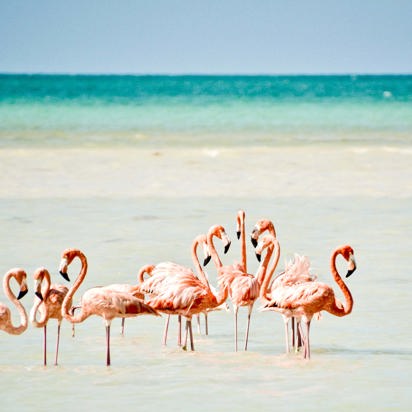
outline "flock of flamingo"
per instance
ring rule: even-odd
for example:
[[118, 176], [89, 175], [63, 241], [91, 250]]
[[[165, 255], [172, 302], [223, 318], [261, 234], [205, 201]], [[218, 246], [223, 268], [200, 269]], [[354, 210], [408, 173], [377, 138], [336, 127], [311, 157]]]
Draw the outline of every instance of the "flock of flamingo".
[[[110, 365], [110, 328], [113, 318], [122, 318], [122, 334], [126, 317], [167, 314], [162, 343], [166, 345], [170, 315], [177, 315], [179, 321], [178, 344], [186, 350], [188, 337], [190, 342], [190, 350], [194, 350], [192, 326], [192, 317], [203, 313], [207, 322], [207, 312], [221, 308], [229, 298], [233, 306], [234, 318], [234, 350], [238, 351], [238, 309], [244, 306], [248, 308], [248, 313], [244, 349], [247, 350], [250, 322], [254, 303], [259, 299], [264, 303], [261, 310], [278, 312], [282, 315], [285, 327], [286, 352], [290, 352], [290, 342], [295, 350], [302, 350], [304, 359], [310, 359], [310, 345], [309, 334], [312, 317], [324, 311], [340, 317], [350, 314], [353, 306], [353, 297], [336, 269], [336, 259], [340, 254], [348, 263], [347, 278], [356, 270], [353, 248], [345, 245], [336, 249], [331, 256], [331, 274], [345, 296], [345, 305], [336, 298], [333, 288], [326, 284], [317, 281], [317, 277], [310, 272], [310, 264], [307, 257], [297, 255], [286, 264], [285, 270], [273, 278], [280, 256], [280, 248], [273, 223], [266, 219], [259, 220], [254, 227], [250, 237], [260, 264], [255, 275], [248, 273], [245, 224], [245, 212], [240, 210], [237, 215], [237, 235], [241, 245], [241, 260], [230, 265], [223, 265], [214, 243], [214, 237], [222, 241], [225, 254], [229, 249], [231, 242], [223, 226], [213, 225], [207, 233], [196, 237], [193, 242], [191, 252], [196, 272], [177, 263], [167, 262], [143, 266], [138, 273], [139, 284], [116, 284], [88, 289], [83, 295], [79, 306], [73, 306], [73, 297], [86, 277], [88, 265], [85, 254], [78, 249], [66, 249], [62, 254], [59, 272], [69, 282], [68, 269], [74, 258], [80, 259], [81, 268], [71, 288], [58, 284], [52, 284], [48, 270], [42, 267], [34, 272], [35, 290], [34, 303], [28, 316], [24, 307], [19, 300], [27, 293], [27, 274], [23, 269], [15, 268], [8, 271], [3, 278], [4, 292], [20, 313], [20, 325], [13, 326], [9, 308], [0, 303], [0, 329], [10, 334], [19, 335], [27, 329], [29, 320], [36, 328], [43, 328], [43, 362], [47, 364], [46, 348], [48, 319], [57, 319], [57, 339], [55, 361], [57, 366], [61, 323], [64, 318], [73, 324], [80, 323], [90, 316], [95, 315], [103, 317], [106, 328], [106, 366]], [[203, 268], [212, 260], [217, 268], [218, 290], [210, 285], [208, 277]], [[20, 287], [18, 297], [13, 292], [9, 283], [13, 277]], [[181, 335], [181, 317], [186, 319], [184, 344]], [[203, 267], [199, 260], [197, 248], [202, 248], [204, 256]], [[291, 339], [289, 335], [289, 320], [291, 320]]]

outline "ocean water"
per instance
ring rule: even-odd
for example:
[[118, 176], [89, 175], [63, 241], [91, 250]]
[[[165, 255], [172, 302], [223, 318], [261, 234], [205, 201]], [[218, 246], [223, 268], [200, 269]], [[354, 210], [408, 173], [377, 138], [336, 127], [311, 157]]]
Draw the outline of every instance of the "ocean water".
[[[20, 265], [28, 271], [30, 292], [21, 300], [28, 312], [33, 304], [33, 270], [46, 265], [56, 283], [65, 282], [57, 273], [61, 252], [68, 247], [79, 247], [89, 259], [89, 272], [75, 300], [89, 287], [113, 283], [133, 283], [140, 265], [170, 260], [192, 267], [189, 248], [194, 237], [216, 223], [224, 224], [233, 244], [223, 260], [227, 264], [240, 259], [240, 245], [236, 238], [236, 212], [245, 209], [248, 234], [257, 220], [266, 216], [274, 221], [282, 251], [277, 273], [295, 252], [307, 255], [320, 280], [332, 284], [340, 300], [342, 296], [329, 271], [330, 253], [338, 246], [349, 243], [354, 248], [358, 269], [347, 281], [355, 301], [352, 314], [339, 319], [325, 312], [321, 320], [312, 322], [311, 335], [312, 359], [304, 362], [300, 354], [284, 354], [283, 322], [278, 314], [259, 311], [260, 304], [256, 303], [252, 317], [248, 352], [233, 353], [233, 310], [215, 312], [209, 315], [209, 337], [195, 331], [195, 353], [185, 352], [176, 347], [176, 320], [172, 318], [167, 348], [161, 345], [164, 318], [142, 317], [127, 320], [125, 337], [120, 336], [120, 320], [112, 322], [112, 367], [105, 367], [105, 334], [103, 321], [95, 316], [76, 326], [76, 337], [71, 337], [71, 326], [63, 322], [59, 366], [53, 366], [56, 325], [52, 320], [48, 327], [48, 367], [42, 367], [42, 331], [31, 326], [20, 337], [1, 333], [0, 371], [3, 388], [2, 408], [28, 411], [58, 408], [62, 411], [91, 409], [136, 408], [140, 410], [264, 410], [407, 411], [411, 409], [411, 387], [410, 272], [412, 189], [412, 76], [169, 76], [34, 76], [0, 75], [0, 173], [1, 271]], [[248, 240], [248, 271], [254, 273], [259, 265]], [[240, 347], [243, 343], [246, 310], [240, 310], [239, 324]], [[210, 265], [207, 269], [212, 284], [216, 285], [216, 273]], [[80, 266], [73, 262], [69, 273], [73, 280]], [[337, 267], [343, 272], [346, 265], [340, 260]], [[12, 307], [14, 323], [20, 318]], [[0, 302], [8, 303], [1, 289]]]

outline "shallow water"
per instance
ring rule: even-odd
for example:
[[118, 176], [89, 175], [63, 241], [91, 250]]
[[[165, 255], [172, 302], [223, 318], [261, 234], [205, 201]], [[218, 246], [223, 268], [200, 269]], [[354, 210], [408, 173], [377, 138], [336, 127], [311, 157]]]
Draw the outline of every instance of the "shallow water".
[[[3, 356], [0, 363], [7, 406], [19, 405], [19, 410], [50, 407], [72, 410], [72, 400], [80, 407], [109, 409], [139, 404], [139, 410], [152, 410], [156, 408], [188, 409], [195, 405], [200, 410], [234, 408], [247, 411], [255, 408], [288, 410], [292, 409], [315, 410], [320, 408], [383, 410], [407, 410], [409, 405], [410, 366], [411, 356], [408, 308], [410, 299], [408, 261], [411, 244], [409, 233], [411, 198], [400, 191], [399, 197], [363, 196], [328, 196], [318, 192], [316, 196], [281, 196], [225, 197], [209, 191], [207, 196], [111, 197], [83, 196], [53, 197], [53, 186], [34, 197], [10, 197], [2, 190], [1, 225], [3, 229], [2, 267], [23, 266], [30, 275], [36, 267], [43, 265], [50, 269], [55, 281], [63, 283], [57, 273], [60, 253], [66, 247], [75, 246], [84, 250], [89, 260], [89, 274], [81, 289], [114, 282], [132, 282], [141, 264], [171, 259], [190, 266], [189, 247], [191, 240], [214, 223], [223, 223], [234, 241], [226, 260], [239, 259], [239, 245], [235, 237], [235, 214], [239, 207], [246, 211], [248, 232], [260, 216], [269, 216], [275, 221], [282, 250], [282, 262], [296, 251], [311, 256], [313, 269], [324, 282], [333, 283], [328, 270], [331, 248], [349, 242], [355, 250], [359, 270], [347, 281], [355, 299], [354, 313], [345, 318], [336, 318], [324, 313], [322, 320], [312, 322], [312, 358], [310, 362], [303, 361], [300, 355], [284, 355], [283, 324], [278, 314], [254, 311], [248, 352], [233, 353], [233, 321], [231, 312], [210, 313], [210, 336], [195, 335], [196, 353], [186, 353], [176, 348], [176, 320], [172, 319], [168, 348], [163, 348], [160, 343], [164, 319], [145, 317], [126, 320], [126, 337], [120, 337], [120, 321], [114, 321], [112, 331], [112, 368], [104, 367], [104, 326], [99, 318], [90, 318], [76, 328], [76, 338], [71, 338], [69, 324], [63, 326], [59, 367], [41, 367], [41, 331], [31, 327], [21, 336], [2, 335]], [[49, 326], [49, 364], [54, 360], [55, 324]], [[244, 339], [245, 311], [240, 312], [240, 339]], [[258, 266], [249, 247], [249, 269], [254, 271]], [[27, 309], [31, 306], [32, 298], [30, 294], [22, 300]], [[73, 279], [79, 267], [73, 264], [70, 272]], [[30, 174], [33, 184], [40, 175]], [[209, 267], [208, 274], [214, 280], [214, 271]], [[216, 179], [231, 171], [223, 170]]]
[[[330, 254], [335, 247], [349, 243], [355, 250], [358, 269], [347, 281], [355, 301], [353, 312], [347, 317], [337, 318], [325, 313], [321, 320], [311, 322], [312, 360], [303, 361], [300, 354], [284, 354], [283, 322], [278, 314], [259, 311], [259, 302], [253, 311], [248, 352], [233, 353], [233, 312], [220, 311], [209, 314], [209, 337], [195, 331], [195, 353], [185, 352], [176, 347], [177, 321], [172, 318], [167, 348], [161, 345], [164, 318], [144, 317], [126, 320], [126, 335], [120, 337], [120, 320], [112, 323], [112, 367], [105, 367], [105, 331], [101, 319], [93, 317], [76, 326], [76, 337], [71, 338], [71, 326], [63, 322], [59, 366], [53, 366], [56, 325], [52, 321], [48, 328], [48, 367], [42, 367], [42, 331], [31, 326], [20, 336], [1, 335], [0, 371], [3, 388], [2, 408], [24, 411], [58, 409], [64, 411], [92, 409], [185, 410], [297, 410], [341, 410], [406, 411], [411, 409], [410, 389], [411, 382], [410, 271], [412, 188], [412, 151], [409, 132], [406, 126], [407, 139], [400, 144], [391, 144], [390, 131], [382, 129], [383, 142], [366, 140], [355, 133], [352, 140], [317, 143], [269, 144], [217, 144], [212, 138], [202, 145], [143, 147], [132, 145], [119, 147], [111, 140], [108, 145], [63, 145], [47, 144], [46, 132], [41, 129], [42, 145], [4, 142], [0, 151], [0, 222], [3, 234], [0, 246], [2, 273], [17, 265], [25, 268], [30, 277], [38, 266], [47, 266], [55, 282], [65, 282], [57, 273], [61, 251], [70, 246], [84, 250], [89, 262], [89, 272], [77, 296], [90, 287], [111, 283], [133, 282], [139, 267], [143, 264], [168, 260], [191, 266], [190, 245], [195, 236], [217, 223], [223, 224], [232, 239], [232, 247], [223, 262], [229, 263], [240, 258], [240, 246], [236, 238], [235, 216], [240, 207], [245, 211], [248, 234], [258, 218], [267, 217], [274, 220], [282, 252], [279, 268], [296, 252], [310, 256], [313, 270], [321, 280], [334, 285], [329, 270]], [[248, 241], [248, 269], [253, 273], [259, 265]], [[29, 279], [30, 292], [21, 301], [28, 311], [33, 303], [33, 281]], [[241, 308], [239, 324], [240, 347], [243, 341], [246, 313]], [[69, 270], [72, 281], [80, 267], [74, 261]], [[206, 267], [213, 285], [217, 283], [212, 265]], [[337, 267], [343, 271], [346, 265], [340, 260]], [[7, 302], [1, 289], [0, 301]]]

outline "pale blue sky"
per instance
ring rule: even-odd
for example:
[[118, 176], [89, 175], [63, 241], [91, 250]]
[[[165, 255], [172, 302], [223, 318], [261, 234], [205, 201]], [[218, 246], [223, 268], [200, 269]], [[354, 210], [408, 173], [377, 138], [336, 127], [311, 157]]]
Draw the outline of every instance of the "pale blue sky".
[[412, 73], [412, 0], [163, 0], [0, 0], [0, 72], [57, 73], [155, 73], [178, 74], [182, 73], [247, 74]]

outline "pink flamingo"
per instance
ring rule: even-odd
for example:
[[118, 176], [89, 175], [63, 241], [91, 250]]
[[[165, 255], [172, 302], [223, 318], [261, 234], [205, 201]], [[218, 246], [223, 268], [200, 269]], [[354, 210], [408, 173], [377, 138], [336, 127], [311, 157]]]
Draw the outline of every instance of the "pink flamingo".
[[[263, 250], [267, 249], [265, 261], [269, 262], [274, 249], [275, 249], [275, 257], [272, 265], [265, 273], [261, 275], [264, 279], [260, 292], [260, 298], [266, 303], [272, 300], [286, 287], [295, 286], [299, 284], [316, 280], [317, 276], [310, 273], [310, 263], [307, 257], [296, 254], [294, 260], [286, 264], [285, 271], [279, 274], [270, 285], [270, 281], [277, 266], [280, 254], [280, 247], [276, 238], [271, 235], [266, 235], [258, 242], [255, 252], [259, 261]], [[286, 352], [289, 353], [289, 338], [288, 323], [290, 318], [294, 319], [290, 311], [284, 309], [276, 308], [275, 310], [281, 313], [284, 321], [286, 346]], [[300, 323], [300, 317], [297, 317], [297, 324], [299, 328]], [[267, 268], [267, 262], [264, 266]]]
[[[271, 236], [277, 237], [275, 228], [273, 222], [267, 219], [259, 219], [256, 223], [252, 231], [251, 236], [251, 241], [254, 247], [256, 247], [258, 243], [259, 237], [261, 235], [265, 232], [268, 231]], [[296, 323], [294, 317], [292, 317], [291, 327], [292, 329], [292, 346], [298, 350], [302, 345], [300, 331], [298, 324], [301, 320], [296, 319]], [[286, 326], [287, 328], [288, 323], [287, 321]], [[295, 329], [295, 323], [296, 325], [296, 332]], [[290, 345], [287, 343], [287, 347]]]
[[[104, 290], [112, 290], [118, 292], [128, 293], [139, 299], [144, 300], [144, 294], [140, 290], [140, 285], [138, 284], [134, 285], [130, 284], [111, 284], [103, 287]], [[142, 267], [138, 274], [138, 279], [142, 279], [145, 271], [150, 274], [151, 267], [149, 265]], [[121, 321], [121, 335], [124, 336], [125, 322], [124, 316]], [[144, 272], [140, 272], [144, 268]]]
[[342, 291], [347, 305], [343, 305], [335, 296], [333, 289], [328, 284], [317, 282], [307, 282], [283, 288], [281, 292], [276, 296], [272, 296], [272, 300], [265, 305], [266, 308], [277, 308], [290, 311], [292, 316], [301, 316], [306, 326], [306, 331], [304, 338], [304, 358], [310, 359], [310, 343], [309, 336], [311, 320], [315, 314], [324, 310], [336, 316], [340, 317], [345, 316], [351, 313], [353, 306], [353, 299], [349, 289], [344, 282], [338, 272], [336, 266], [336, 259], [340, 254], [348, 263], [347, 278], [356, 270], [353, 248], [347, 245], [338, 248], [332, 253], [330, 266], [333, 278]]
[[67, 249], [62, 253], [62, 257], [59, 270], [61, 275], [67, 280], [69, 280], [67, 272], [69, 266], [76, 257], [80, 259], [81, 263], [81, 269], [73, 285], [69, 290], [64, 299], [62, 306], [62, 314], [69, 322], [76, 323], [82, 322], [91, 315], [95, 315], [100, 316], [104, 319], [106, 328], [106, 365], [110, 366], [111, 362], [110, 355], [110, 326], [113, 319], [119, 317], [135, 317], [139, 315], [149, 314], [159, 316], [156, 310], [146, 304], [141, 300], [128, 293], [106, 290], [102, 287], [92, 288], [86, 291], [82, 296], [80, 312], [74, 316], [70, 309], [73, 296], [84, 280], [87, 272], [87, 260], [85, 255], [78, 249]]
[[[28, 318], [24, 307], [19, 301], [28, 291], [26, 279], [27, 279], [27, 274], [22, 268], [12, 268], [4, 275], [3, 282], [3, 289], [5, 294], [8, 298], [16, 307], [20, 315], [20, 325], [14, 326], [12, 322], [11, 310], [4, 304], [0, 303], [0, 330], [2, 330], [9, 334], [16, 335], [20, 335], [27, 329], [28, 323]], [[10, 281], [13, 277], [16, 280], [20, 288], [17, 298], [10, 287]]]
[[226, 267], [226, 269], [221, 269], [221, 271], [229, 272], [231, 276], [229, 291], [229, 297], [232, 303], [234, 310], [235, 347], [236, 352], [238, 349], [238, 313], [239, 307], [246, 306], [248, 307], [248, 311], [247, 326], [245, 336], [245, 341], [244, 350], [247, 350], [249, 332], [251, 315], [254, 303], [259, 296], [260, 285], [257, 278], [253, 275], [247, 273], [247, 268], [245, 222], [245, 212], [241, 209], [237, 215], [237, 235], [241, 242], [241, 263], [236, 262], [231, 266]]
[[[35, 281], [35, 293], [36, 297], [32, 308], [30, 312], [30, 322], [36, 327], [43, 327], [43, 353], [44, 365], [47, 366], [47, 324], [50, 318], [57, 320], [57, 338], [55, 360], [55, 365], [58, 365], [58, 356], [61, 324], [63, 317], [61, 311], [63, 301], [69, 289], [66, 286], [58, 284], [51, 284], [50, 275], [47, 269], [42, 267], [37, 269], [34, 274], [33, 277]], [[40, 312], [41, 316], [39, 322], [36, 317], [38, 311]], [[42, 284], [45, 280], [45, 286], [42, 290]]]
[[[190, 345], [192, 352], [194, 348], [192, 326], [192, 316], [203, 312], [208, 309], [214, 308], [219, 306], [227, 299], [227, 287], [221, 287], [217, 294], [214, 293], [204, 272], [197, 257], [197, 248], [199, 244], [207, 245], [206, 238], [204, 235], [200, 235], [195, 238], [192, 247], [192, 255], [196, 268], [198, 277], [192, 270], [172, 262], [166, 262], [156, 265], [151, 278], [145, 281], [142, 285], [142, 290], [150, 294], [148, 303], [157, 310], [164, 313], [180, 315], [186, 317], [186, 335], [184, 349], [186, 349], [187, 337], [189, 333], [190, 339]], [[226, 235], [222, 227], [219, 236]], [[209, 258], [204, 259], [207, 262]]]

